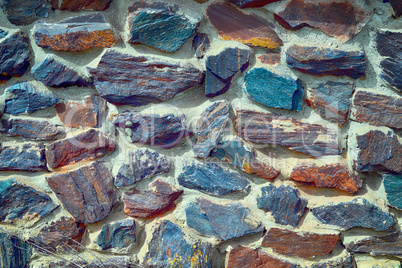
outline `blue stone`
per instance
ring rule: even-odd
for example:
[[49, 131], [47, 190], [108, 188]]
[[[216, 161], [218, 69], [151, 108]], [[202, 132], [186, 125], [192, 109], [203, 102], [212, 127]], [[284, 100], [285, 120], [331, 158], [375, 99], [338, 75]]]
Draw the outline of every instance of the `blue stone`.
[[211, 156], [215, 157], [221, 160], [226, 161], [242, 169], [245, 163], [251, 163], [256, 157], [255, 153], [252, 146], [246, 144], [239, 138], [236, 137], [232, 139], [221, 140], [216, 148], [211, 152]]
[[402, 209], [402, 175], [387, 174], [383, 174], [382, 176], [385, 190], [389, 204], [392, 206]]
[[8, 34], [8, 32], [2, 29], [0, 29], [0, 38], [3, 38], [7, 36]]
[[245, 74], [245, 92], [250, 99], [269, 107], [288, 109], [300, 111], [302, 108], [303, 90], [301, 82], [299, 79], [296, 80], [289, 76], [276, 74], [264, 68], [254, 68]]
[[48, 171], [47, 164], [45, 153], [45, 146], [40, 143], [25, 143], [25, 144], [14, 146], [5, 146], [0, 149], [0, 171]]
[[12, 23], [19, 26], [23, 25], [27, 25], [33, 22], [39, 18], [47, 17], [51, 11], [51, 6], [48, 0], [28, 0], [30, 1], [22, 0], [2, 0], [1, 6], [8, 20]]
[[10, 235], [6, 233], [0, 232], [0, 267], [9, 268], [18, 268], [27, 267], [30, 258], [32, 254], [32, 249], [28, 243], [22, 240], [15, 236]]
[[122, 220], [109, 223], [105, 224], [96, 239], [96, 243], [100, 246], [102, 250], [107, 250], [111, 249], [120, 250], [119, 254], [120, 253], [128, 253], [135, 244], [137, 240], [136, 235], [136, 230], [135, 221], [132, 219], [126, 219]]

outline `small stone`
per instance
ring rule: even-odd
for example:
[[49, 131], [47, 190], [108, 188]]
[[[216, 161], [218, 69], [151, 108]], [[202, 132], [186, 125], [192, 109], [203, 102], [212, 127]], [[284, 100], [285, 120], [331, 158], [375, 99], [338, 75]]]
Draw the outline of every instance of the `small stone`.
[[352, 194], [357, 192], [361, 187], [363, 182], [362, 179], [358, 177], [351, 173], [345, 165], [339, 163], [333, 164], [319, 166], [306, 166], [302, 165], [294, 168], [289, 178], [303, 184], [312, 185], [316, 187], [323, 188], [333, 188], [341, 190]]
[[115, 190], [113, 186], [113, 178], [110, 172], [103, 163], [98, 161], [69, 172], [55, 174], [46, 178], [48, 184], [60, 200], [64, 207], [74, 218], [77, 222], [87, 224], [95, 223], [104, 219], [108, 216], [112, 208], [118, 201], [116, 197]]
[[194, 53], [197, 58], [202, 58], [210, 48], [210, 41], [207, 34], [203, 33], [199, 33], [194, 37], [192, 45], [194, 52]]
[[106, 48], [111, 47], [119, 40], [113, 30], [111, 25], [107, 21], [102, 13], [95, 13], [97, 14], [92, 14], [69, 18], [59, 21], [60, 22], [49, 23], [42, 21], [35, 23], [35, 26], [33, 30], [33, 36], [37, 45], [40, 47], [57, 51], [79, 52], [93, 48]]
[[45, 146], [40, 143], [27, 143], [14, 146], [5, 146], [2, 148], [0, 148], [0, 171], [47, 171], [48, 169], [46, 164], [45, 151]]
[[106, 255], [102, 256], [97, 255], [93, 254], [94, 258], [93, 259], [89, 258], [84, 258], [80, 257], [76, 258], [70, 258], [66, 257], [60, 258], [53, 259], [54, 261], [47, 262], [43, 263], [43, 260], [39, 260], [38, 262], [34, 262], [35, 265], [32, 267], [45, 268], [74, 268], [78, 267], [93, 268], [101, 268], [99, 267], [108, 268], [137, 268], [136, 264], [128, 257], [124, 256], [117, 256], [119, 257], [113, 256], [111, 257]]
[[297, 190], [288, 186], [282, 186], [276, 187], [272, 185], [261, 188], [262, 195], [257, 197], [257, 206], [261, 209], [266, 212], [271, 212], [271, 214], [274, 218], [276, 223], [284, 225], [290, 225], [295, 228], [300, 219], [305, 213], [307, 204], [307, 200], [299, 197]]
[[[55, 209], [58, 207], [49, 196], [30, 187], [17, 182], [14, 178], [0, 181], [0, 222], [20, 225], [29, 224], [30, 226], [34, 224], [51, 213]], [[9, 265], [4, 267], [10, 267]]]
[[262, 246], [272, 248], [274, 252], [283, 255], [304, 258], [312, 258], [318, 256], [324, 256], [330, 253], [335, 248], [340, 236], [339, 234], [323, 234], [304, 232], [295, 232], [288, 230], [275, 228], [271, 228], [264, 237], [262, 242]]
[[331, 204], [318, 207], [311, 210], [313, 214], [321, 223], [334, 225], [346, 230], [356, 227], [370, 228], [376, 231], [386, 231], [395, 224], [395, 220], [391, 213], [383, 211], [378, 207], [368, 202], [366, 199], [360, 197], [348, 202], [342, 202], [335, 205]]
[[366, 67], [365, 56], [363, 51], [345, 51], [337, 49], [318, 47], [304, 47], [296, 45], [292, 45], [286, 52], [286, 60], [289, 67], [307, 74], [319, 76], [327, 75], [338, 76], [348, 76], [354, 79], [364, 76]]
[[394, 16], [398, 18], [399, 17], [402, 15], [402, 3], [398, 0], [388, 0], [392, 7], [394, 12]]
[[268, 4], [275, 2], [282, 1], [280, 0], [225, 0], [235, 5], [240, 8], [253, 8], [262, 7]]
[[4, 267], [4, 268], [8, 267], [12, 268], [13, 267], [27, 267], [30, 258], [32, 254], [32, 250], [29, 244], [15, 236], [12, 236], [6, 233], [0, 232], [0, 267]]
[[121, 254], [128, 254], [137, 242], [135, 221], [132, 219], [125, 219], [105, 224], [100, 232], [96, 238], [96, 243], [103, 251], [110, 250], [113, 252]]
[[9, 34], [8, 33], [6, 30], [0, 29], [0, 39], [5, 37]]
[[267, 52], [261, 55], [262, 56], [256, 57], [262, 62], [260, 63], [267, 64], [272, 66], [276, 66], [280, 64], [281, 62], [281, 54], [278, 52]]
[[385, 190], [387, 197], [388, 202], [390, 205], [400, 209], [402, 209], [402, 175], [387, 174], [383, 174], [382, 177]]
[[39, 18], [48, 17], [51, 10], [51, 6], [48, 0], [32, 0], [28, 1], [18, 0], [2, 0], [0, 3], [5, 15], [10, 22], [18, 26], [27, 25], [33, 22]]
[[55, 8], [58, 8], [62, 10], [77, 11], [83, 10], [87, 10], [102, 11], [107, 9], [112, 1], [113, 0], [61, 0], [60, 6], [58, 2]]
[[303, 89], [301, 82], [298, 78], [297, 80], [289, 76], [276, 74], [264, 68], [254, 68], [246, 73], [244, 81], [245, 81], [245, 86], [244, 91], [248, 98], [269, 107], [288, 109], [298, 111], [302, 109]]
[[179, 198], [183, 191], [178, 189], [171, 185], [159, 179], [158, 179], [149, 185], [149, 190], [142, 192], [134, 188], [134, 189], [128, 192], [124, 193], [122, 197], [124, 204], [124, 213], [131, 217], [138, 218], [148, 218], [157, 216], [167, 211], [175, 208], [175, 204], [174, 201]]
[[348, 268], [357, 268], [357, 266], [353, 256], [352, 255], [348, 253], [346, 256], [344, 256], [337, 258], [336, 259], [327, 261], [319, 262], [313, 265], [312, 268], [333, 268], [337, 267]]
[[102, 157], [107, 154], [114, 151], [116, 147], [114, 141], [105, 136], [103, 133], [93, 129], [87, 131], [72, 137], [68, 138], [46, 145], [46, 157], [48, 164], [52, 169], [61, 167], [67, 165], [77, 163], [81, 161], [93, 160]]
[[65, 133], [63, 129], [55, 125], [50, 124], [46, 121], [31, 120], [23, 119], [1, 119], [0, 133], [10, 136], [15, 137], [19, 136], [25, 139], [43, 141], [55, 140], [61, 135]]
[[264, 19], [254, 14], [247, 14], [243, 12], [235, 6], [227, 2], [215, 2], [209, 5], [206, 10], [206, 14], [213, 27], [217, 30], [221, 38], [225, 40], [230, 40], [237, 41], [250, 46], [257, 47], [266, 47], [270, 49], [274, 49], [283, 45], [282, 41], [274, 30], [274, 26]]

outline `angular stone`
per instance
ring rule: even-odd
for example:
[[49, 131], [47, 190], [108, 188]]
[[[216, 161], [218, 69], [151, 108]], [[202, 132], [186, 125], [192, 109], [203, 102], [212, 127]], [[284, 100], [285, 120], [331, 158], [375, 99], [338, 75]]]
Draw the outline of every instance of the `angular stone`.
[[108, 250], [118, 253], [129, 253], [136, 243], [137, 242], [135, 221], [132, 219], [125, 219], [105, 224], [100, 232], [96, 238], [96, 243], [103, 251]]
[[280, 64], [281, 62], [281, 54], [278, 52], [265, 52], [267, 53], [260, 55], [262, 56], [257, 57], [261, 62], [261, 63], [270, 65], [275, 66]]
[[395, 224], [395, 219], [391, 214], [382, 210], [378, 207], [370, 203], [366, 199], [359, 197], [349, 202], [342, 202], [335, 205], [331, 204], [318, 207], [312, 209], [313, 215], [321, 222], [327, 224], [334, 225], [346, 230], [356, 227], [370, 228], [376, 231], [383, 231], [387, 230]]
[[2, 0], [0, 4], [8, 20], [13, 24], [19, 26], [23, 25], [27, 25], [33, 22], [39, 18], [48, 17], [51, 10], [51, 6], [47, 0], [32, 0], [28, 1], [18, 0]]
[[114, 50], [108, 50], [102, 57], [96, 69], [91, 69], [90, 72], [93, 76], [96, 89], [103, 98], [116, 105], [123, 105], [140, 106], [152, 103], [159, 103], [171, 99], [179, 93], [187, 89], [197, 85], [203, 80], [203, 72], [190, 64], [185, 64], [177, 62], [167, 63], [166, 59], [141, 56], [134, 56], [118, 52]]
[[316, 124], [305, 123], [292, 118], [276, 115], [272, 113], [261, 113], [249, 110], [238, 110], [234, 120], [234, 126], [239, 136], [244, 139], [252, 142], [266, 144], [275, 144], [284, 146], [296, 152], [300, 152], [312, 157], [317, 157], [325, 155], [337, 155], [341, 153], [338, 143], [338, 136], [337, 132], [329, 128]]
[[192, 131], [185, 125], [185, 119], [184, 115], [179, 117], [172, 114], [162, 115], [152, 114], [148, 115], [135, 112], [126, 111], [116, 116], [112, 119], [112, 123], [126, 131], [129, 135], [132, 142], [141, 144], [154, 146], [166, 149], [170, 149], [179, 144], [182, 139], [192, 135]]
[[354, 83], [335, 82], [329, 81], [325, 83], [321, 83], [314, 87], [308, 89], [309, 96], [306, 100], [307, 105], [314, 109], [317, 114], [322, 118], [332, 123], [336, 124], [340, 127], [346, 123], [348, 119], [349, 110], [351, 103], [351, 98], [353, 94], [355, 87]]
[[290, 175], [290, 179], [299, 182], [303, 184], [312, 185], [316, 187], [323, 188], [333, 188], [348, 192], [349, 193], [356, 193], [361, 187], [363, 182], [362, 179], [352, 173], [348, 169], [346, 165], [338, 163], [319, 166], [307, 166], [303, 165], [295, 167]]
[[363, 51], [345, 51], [337, 49], [318, 47], [304, 47], [296, 45], [292, 45], [286, 52], [286, 60], [289, 67], [307, 74], [319, 76], [327, 75], [338, 76], [348, 76], [354, 79], [364, 76], [366, 67], [365, 56]]
[[203, 198], [196, 198], [197, 201], [189, 203], [185, 211], [187, 220], [187, 225], [203, 235], [209, 236], [213, 236], [220, 240], [226, 240], [260, 232], [264, 229], [261, 222], [255, 219], [255, 216], [251, 213], [250, 209], [237, 202], [233, 202], [226, 205], [217, 204]]
[[74, 218], [77, 222], [87, 224], [95, 223], [104, 219], [108, 216], [112, 208], [117, 202], [115, 191], [113, 185], [113, 178], [110, 172], [103, 163], [98, 161], [99, 162], [94, 162], [87, 166], [83, 166], [75, 170], [64, 173], [58, 173], [48, 177], [46, 179], [50, 187], [55, 193], [60, 200], [64, 207]]
[[158, 179], [149, 185], [149, 190], [142, 192], [134, 188], [134, 189], [128, 192], [124, 193], [122, 197], [124, 204], [124, 213], [131, 217], [140, 218], [147, 218], [154, 217], [163, 213], [169, 210], [175, 209], [175, 205], [174, 201], [179, 198], [183, 191], [178, 189], [171, 185], [159, 179]]
[[20, 225], [27, 224], [32, 225], [52, 212], [57, 206], [50, 197], [42, 192], [40, 192], [29, 186], [24, 185], [18, 182], [13, 178], [1, 181], [0, 182], [0, 221], [4, 223], [16, 224]]
[[152, 237], [148, 245], [148, 251], [146, 254], [142, 267], [163, 267], [174, 268], [178, 267], [187, 268], [197, 267], [202, 268], [212, 267], [212, 259], [213, 249], [210, 243], [196, 241], [195, 243], [190, 241], [178, 224], [175, 224], [170, 221], [164, 220], [157, 226], [153, 232]]
[[273, 25], [264, 19], [254, 14], [247, 14], [243, 12], [230, 3], [221, 1], [223, 2], [215, 2], [209, 5], [206, 10], [206, 14], [213, 27], [217, 30], [221, 38], [225, 40], [230, 40], [237, 41], [250, 46], [263, 47], [267, 47], [271, 49], [277, 48], [283, 45], [282, 41], [273, 29]]
[[0, 39], [5, 37], [9, 34], [8, 33], [6, 30], [0, 29]]
[[97, 257], [92, 260], [86, 257], [87, 260], [81, 257], [71, 258], [67, 258], [63, 257], [63, 259], [57, 258], [53, 261], [43, 263], [40, 259], [38, 262], [32, 262], [34, 263], [33, 267], [38, 268], [74, 268], [78, 267], [93, 268], [101, 268], [99, 267], [108, 268], [137, 268], [136, 264], [131, 261], [128, 257], [118, 256], [114, 256], [110, 257], [105, 254], [107, 256], [92, 255]]
[[335, 248], [340, 236], [339, 234], [323, 234], [304, 232], [295, 232], [285, 229], [271, 228], [264, 237], [262, 242], [262, 246], [272, 248], [274, 252], [283, 255], [304, 258], [312, 258], [318, 256], [323, 256], [328, 254]]
[[369, 254], [373, 256], [380, 256], [384, 255], [387, 256], [402, 257], [402, 234], [399, 230], [394, 232], [381, 236], [370, 237], [353, 242], [345, 244], [346, 249], [352, 253], [363, 254]]
[[93, 48], [104, 48], [111, 47], [119, 40], [112, 28], [111, 24], [108, 23], [102, 13], [95, 13], [97, 14], [92, 14], [69, 18], [59, 21], [60, 22], [49, 23], [42, 21], [36, 23], [33, 32], [33, 36], [37, 45], [40, 47], [57, 51], [79, 52]]
[[302, 109], [303, 89], [301, 81], [298, 79], [296, 80], [289, 76], [276, 74], [264, 68], [254, 68], [246, 73], [244, 81], [245, 81], [244, 93], [251, 99], [266, 106], [270, 107], [294, 110], [298, 111]]
[[29, 244], [15, 236], [12, 236], [6, 233], [0, 232], [0, 267], [27, 267], [30, 258], [32, 254], [32, 250]]
[[387, 197], [388, 203], [392, 206], [402, 209], [402, 175], [387, 174], [383, 174], [382, 177], [385, 190]]
[[342, 256], [342, 257], [327, 261], [319, 262], [313, 265], [312, 268], [333, 268], [337, 267], [348, 268], [357, 268], [357, 266], [353, 256], [350, 254], [345, 255], [347, 256]]
[[14, 146], [5, 146], [2, 148], [0, 148], [0, 171], [47, 171], [48, 169], [46, 164], [45, 151], [45, 146], [40, 143], [27, 143]]
[[320, 1], [300, 0], [292, 0], [286, 4], [285, 9], [275, 15], [275, 19], [284, 27], [291, 30], [296, 30], [306, 26], [319, 29], [328, 35], [336, 37], [342, 42], [344, 42], [350, 39], [360, 32], [360, 31], [371, 18], [371, 11], [363, 6], [360, 2], [351, 0], [336, 1], [318, 0]]
[[74, 128], [72, 127], [79, 128], [79, 127], [86, 128], [84, 127], [93, 128], [98, 128], [102, 126], [102, 119], [106, 111], [106, 101], [102, 98], [96, 95], [92, 95], [85, 98], [82, 103], [78, 103], [70, 101], [67, 103], [64, 102], [56, 104], [55, 109], [58, 116], [61, 122], [67, 127]]
[[65, 133], [63, 129], [55, 125], [50, 124], [46, 121], [31, 120], [23, 119], [1, 119], [0, 133], [13, 137], [20, 136], [26, 139], [43, 141], [56, 140], [60, 135]]
[[235, 5], [240, 8], [253, 8], [262, 7], [270, 3], [281, 1], [282, 0], [225, 0]]
[[210, 48], [210, 41], [207, 34], [203, 33], [199, 33], [194, 37], [192, 45], [194, 52], [194, 53], [197, 58], [202, 58]]
[[176, 52], [188, 39], [194, 35], [198, 26], [199, 19], [194, 18], [190, 18], [183, 14], [178, 13], [179, 9], [179, 6], [161, 2], [147, 3], [143, 1], [133, 2], [129, 8], [129, 14], [127, 19], [128, 29], [129, 31], [128, 42], [134, 44], [141, 43], [166, 52]]
[[107, 9], [112, 1], [113, 0], [61, 0], [61, 3], [58, 2], [53, 8], [58, 8], [62, 10], [76, 11], [85, 10], [89, 10], [102, 11]]
[[115, 143], [101, 132], [91, 129], [90, 130], [68, 138], [46, 145], [46, 157], [48, 164], [52, 169], [61, 167], [67, 165], [77, 163], [77, 162], [91, 160], [102, 157], [107, 154], [114, 151], [116, 147]]
[[169, 158], [154, 151], [147, 149], [139, 149], [134, 151], [130, 151], [128, 156], [129, 162], [128, 164], [122, 164], [115, 178], [114, 183], [117, 187], [123, 187], [132, 185], [144, 179], [147, 179], [160, 174], [169, 172], [171, 167], [171, 162]]
[[396, 17], [400, 17], [402, 14], [402, 3], [398, 0], [389, 0], [389, 4], [390, 3], [392, 7], [394, 12], [394, 16]]
[[231, 47], [227, 47], [215, 55], [208, 55], [206, 58], [206, 68], [207, 68], [205, 80], [205, 97], [214, 97], [226, 93], [230, 87], [231, 81], [233, 77], [238, 71], [242, 72], [248, 67], [249, 63], [250, 51], [247, 49], [242, 49], [237, 47], [233, 48]]
[[223, 131], [229, 119], [229, 107], [226, 101], [220, 101], [214, 103], [205, 109], [200, 116], [200, 118], [197, 122], [196, 127], [197, 138], [196, 143], [193, 147], [195, 157], [205, 158], [209, 156], [212, 149], [216, 147]]
[[262, 195], [257, 197], [257, 206], [261, 209], [266, 212], [271, 212], [271, 214], [274, 218], [276, 223], [284, 225], [291, 225], [292, 227], [296, 227], [297, 223], [304, 214], [306, 210], [307, 200], [299, 197], [297, 190], [291, 187], [282, 185], [278, 187], [271, 185], [266, 186], [261, 189]]
[[4, 112], [8, 114], [16, 115], [23, 114], [30, 114], [43, 109], [53, 106], [58, 100], [57, 96], [55, 95], [49, 90], [43, 87], [39, 87], [35, 84], [31, 82], [19, 82], [5, 89], [5, 108]]

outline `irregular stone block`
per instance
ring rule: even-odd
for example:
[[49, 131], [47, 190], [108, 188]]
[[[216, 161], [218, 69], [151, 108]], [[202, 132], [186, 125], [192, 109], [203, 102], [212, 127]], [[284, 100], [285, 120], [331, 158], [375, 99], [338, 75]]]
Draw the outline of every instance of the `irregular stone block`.
[[57, 3], [53, 8], [58, 8], [62, 10], [76, 11], [85, 10], [89, 10], [102, 11], [107, 9], [112, 1], [113, 0], [62, 0], [61, 3]]
[[253, 8], [262, 7], [270, 3], [281, 1], [282, 0], [225, 0], [235, 5], [240, 8]]
[[346, 256], [334, 259], [334, 260], [319, 262], [313, 265], [312, 264], [312, 268], [330, 268], [334, 267], [351, 268], [357, 268], [357, 266], [353, 256], [352, 255], [348, 253]]
[[194, 38], [193, 40], [192, 47], [194, 51], [195, 56], [198, 58], [202, 58], [210, 48], [210, 41], [207, 34], [203, 33], [198, 33]]
[[282, 185], [278, 187], [271, 185], [266, 186], [261, 189], [262, 195], [257, 197], [257, 206], [261, 209], [266, 212], [271, 212], [271, 214], [274, 218], [276, 223], [284, 225], [291, 225], [292, 227], [296, 227], [297, 223], [304, 214], [306, 210], [307, 200], [299, 197], [297, 190], [291, 187]]
[[261, 222], [255, 219], [254, 215], [251, 213], [250, 209], [237, 202], [233, 202], [226, 205], [217, 204], [203, 198], [196, 198], [197, 201], [189, 203], [185, 211], [187, 220], [187, 225], [203, 235], [209, 236], [213, 236], [220, 240], [226, 240], [260, 232], [262, 231], [263, 227]]
[[102, 48], [112, 47], [119, 39], [114, 32], [111, 25], [106, 20], [102, 13], [95, 13], [97, 14], [92, 14], [69, 18], [59, 21], [60, 22], [49, 23], [42, 21], [35, 23], [35, 26], [33, 30], [33, 36], [37, 45], [40, 47], [57, 51], [79, 52], [82, 51], [97, 47]]
[[20, 136], [26, 139], [43, 141], [56, 140], [60, 135], [65, 133], [63, 129], [55, 125], [50, 124], [46, 121], [42, 121], [21, 119], [1, 119], [0, 133], [13, 137]]
[[5, 146], [2, 148], [0, 148], [0, 171], [47, 171], [48, 169], [46, 164], [45, 151], [45, 146], [40, 143], [28, 143], [15, 146]]
[[337, 132], [329, 128], [316, 124], [305, 123], [292, 118], [276, 115], [272, 113], [263, 113], [247, 110], [238, 110], [234, 120], [234, 126], [239, 136], [244, 139], [252, 142], [266, 144], [277, 144], [288, 148], [296, 152], [300, 152], [312, 157], [317, 157], [325, 155], [337, 155], [341, 153], [338, 144], [338, 136]]
[[8, 34], [8, 32], [6, 30], [0, 29], [0, 38], [3, 38], [7, 36]]
[[87, 224], [95, 223], [104, 219], [108, 216], [112, 208], [117, 202], [115, 191], [113, 185], [113, 178], [110, 172], [103, 163], [98, 161], [69, 172], [63, 173], [58, 173], [48, 177], [46, 179], [50, 187], [55, 193], [60, 200], [64, 207], [74, 218], [77, 222]]
[[400, 209], [402, 209], [402, 176], [400, 175], [386, 174], [382, 174], [383, 182], [388, 201], [390, 205], [396, 207]]
[[257, 57], [261, 62], [261, 63], [270, 65], [275, 66], [280, 64], [281, 62], [281, 54], [278, 52], [265, 52], [267, 53], [260, 55], [262, 56]]
[[2, 2], [0, 3], [5, 15], [10, 22], [18, 26], [27, 25], [33, 22], [39, 18], [48, 17], [51, 10], [51, 6], [47, 0], [33, 0], [29, 1], [17, 0], [2, 0]]
[[85, 160], [91, 160], [102, 157], [107, 154], [114, 151], [116, 147], [115, 143], [101, 132], [91, 129], [72, 137], [68, 138], [46, 145], [46, 157], [48, 164], [52, 169], [79, 162]]
[[245, 81], [244, 93], [251, 99], [266, 106], [270, 107], [294, 110], [300, 111], [302, 108], [303, 90], [301, 81], [298, 79], [296, 80], [289, 76], [276, 74], [264, 68], [254, 68], [246, 73], [244, 81]]
[[110, 250], [117, 253], [129, 253], [130, 251], [137, 242], [135, 221], [132, 219], [125, 219], [105, 224], [100, 232], [96, 238], [96, 244], [103, 250]]
[[32, 250], [29, 244], [15, 236], [12, 236], [6, 233], [0, 232], [0, 267], [27, 267], [30, 258], [32, 254]]
[[402, 14], [402, 3], [398, 0], [388, 0], [389, 4], [390, 3], [392, 7], [394, 12], [394, 16], [396, 17], [400, 17]]
[[274, 252], [283, 255], [304, 258], [312, 258], [318, 256], [324, 256], [330, 253], [335, 248], [340, 236], [339, 234], [321, 234], [305, 232], [295, 232], [288, 230], [275, 228], [271, 228], [264, 237], [262, 242], [262, 246], [272, 248]]
[[286, 60], [289, 67], [307, 74], [319, 76], [327, 75], [338, 76], [348, 76], [354, 79], [364, 76], [366, 67], [365, 56], [363, 51], [345, 51], [337, 49], [318, 47], [304, 47], [296, 45], [292, 45], [286, 52]]
[[131, 261], [128, 257], [124, 257], [120, 256], [116, 257], [102, 256], [101, 258], [98, 254], [94, 260], [83, 260], [83, 258], [69, 258], [63, 258], [63, 260], [57, 260], [49, 262], [44, 264], [39, 262], [33, 262], [36, 266], [33, 267], [44, 268], [72, 268], [76, 267], [95, 268], [103, 267], [112, 268], [130, 268], [137, 267], [136, 264]]
[[175, 187], [159, 179], [158, 179], [149, 185], [149, 190], [142, 192], [134, 188], [134, 189], [128, 192], [124, 193], [122, 197], [124, 204], [124, 213], [131, 217], [140, 218], [145, 218], [154, 217], [163, 213], [176, 207], [174, 201], [179, 198], [183, 191], [179, 190]]
[[273, 29], [273, 25], [264, 19], [254, 14], [247, 14], [243, 12], [230, 3], [221, 1], [223, 2], [215, 2], [209, 5], [206, 10], [206, 15], [214, 28], [217, 30], [221, 38], [225, 40], [230, 40], [237, 41], [250, 46], [261, 47], [267, 47], [271, 49], [277, 48], [283, 45], [282, 41]]
[[391, 213], [383, 211], [378, 207], [368, 202], [366, 199], [360, 197], [348, 202], [343, 202], [336, 204], [331, 204], [318, 207], [312, 209], [313, 215], [321, 222], [327, 224], [334, 225], [346, 230], [356, 227], [370, 228], [376, 231], [383, 231], [387, 230], [395, 224], [395, 220]]
[[295, 167], [290, 175], [290, 179], [304, 184], [311, 185], [321, 188], [333, 188], [348, 192], [349, 193], [356, 193], [361, 187], [363, 182], [361, 178], [358, 177], [351, 173], [345, 165], [338, 163], [334, 164], [319, 166], [307, 166], [303, 165]]
[[203, 80], [203, 73], [192, 65], [187, 63], [167, 63], [165, 59], [161, 59], [142, 56], [134, 56], [122, 53], [112, 50], [108, 50], [102, 57], [96, 69], [91, 69], [90, 72], [94, 78], [95, 87], [99, 94], [109, 102], [118, 105], [142, 106], [151, 103], [159, 103], [171, 99], [179, 93], [187, 89], [197, 85]]

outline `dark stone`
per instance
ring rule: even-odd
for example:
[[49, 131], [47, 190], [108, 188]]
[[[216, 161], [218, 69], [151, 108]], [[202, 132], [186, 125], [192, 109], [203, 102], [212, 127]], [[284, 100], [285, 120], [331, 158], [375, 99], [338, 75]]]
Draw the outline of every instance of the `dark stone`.
[[292, 45], [286, 52], [286, 60], [289, 67], [307, 74], [319, 76], [327, 75], [338, 76], [348, 76], [354, 79], [364, 76], [366, 67], [365, 56], [363, 51], [345, 51], [337, 49], [318, 47], [304, 47], [296, 45]]
[[353, 256], [351, 254], [347, 254], [347, 255], [343, 257], [337, 258], [333, 260], [323, 262], [319, 262], [313, 265], [312, 264], [312, 268], [334, 268], [338, 267], [347, 268], [357, 268], [357, 266]]
[[242, 72], [248, 67], [249, 63], [250, 51], [247, 49], [236, 48], [226, 47], [216, 55], [208, 55], [206, 58], [206, 68], [207, 68], [205, 80], [205, 97], [214, 97], [223, 94], [227, 92], [230, 86], [231, 81], [233, 77], [238, 71]]
[[171, 99], [179, 93], [187, 89], [197, 85], [203, 80], [203, 73], [191, 64], [175, 63], [167, 63], [165, 59], [154, 58], [143, 56], [134, 56], [118, 52], [114, 50], [108, 50], [102, 57], [96, 69], [91, 69], [90, 72], [93, 76], [96, 89], [103, 98], [116, 105], [123, 105], [140, 106], [152, 103], [159, 103]]
[[342, 202], [335, 205], [331, 204], [318, 207], [312, 209], [313, 215], [321, 222], [327, 224], [334, 225], [346, 230], [356, 227], [370, 228], [376, 231], [383, 231], [387, 230], [395, 224], [395, 220], [391, 213], [383, 211], [378, 207], [368, 202], [366, 199], [360, 197], [348, 202]]
[[394, 16], [396, 17], [400, 17], [402, 14], [402, 2], [401, 2], [398, 0], [389, 0], [389, 4], [390, 3], [392, 7], [394, 12]]
[[325, 155], [337, 155], [341, 153], [338, 144], [338, 133], [332, 129], [316, 124], [305, 123], [292, 118], [281, 116], [271, 113], [263, 113], [247, 110], [238, 110], [234, 120], [234, 126], [239, 136], [244, 139], [252, 142], [266, 144], [276, 144], [284, 146], [294, 151], [303, 153], [312, 157], [317, 157]]
[[253, 8], [262, 7], [268, 4], [275, 2], [282, 1], [280, 0], [225, 0], [235, 5], [240, 8]]
[[185, 211], [187, 220], [187, 225], [205, 236], [213, 236], [220, 240], [226, 240], [260, 232], [264, 229], [261, 222], [255, 219], [255, 217], [251, 212], [249, 208], [245, 207], [239, 202], [235, 202], [225, 205], [215, 203], [203, 198], [197, 198], [197, 202], [193, 202], [189, 203]]
[[261, 55], [262, 56], [257, 57], [261, 62], [261, 63], [270, 65], [275, 66], [280, 64], [281, 62], [281, 54], [278, 52], [267, 52]]
[[[58, 2], [54, 8], [58, 8], [62, 10], [76, 11], [85, 10], [89, 10], [102, 11], [107, 9], [112, 1], [113, 0], [62, 0], [60, 4], [60, 6]], [[58, 0], [56, 1], [59, 2]]]
[[33, 22], [39, 18], [48, 17], [51, 10], [51, 6], [47, 0], [32, 0], [28, 1], [20, 0], [1, 0], [0, 4], [8, 20], [13, 24], [19, 26], [23, 25], [27, 25]]
[[210, 48], [210, 41], [207, 34], [203, 33], [199, 33], [194, 37], [192, 45], [194, 52], [194, 53], [197, 58], [202, 58]]
[[65, 19], [58, 22], [50, 23], [40, 21], [36, 23], [33, 32], [33, 36], [37, 45], [40, 47], [57, 51], [79, 52], [82, 51], [97, 47], [102, 48], [112, 47], [119, 39], [114, 32], [111, 25], [106, 20], [102, 13], [97, 13], [93, 14], [85, 15]]
[[114, 250], [118, 250], [118, 253], [128, 253], [133, 247], [137, 242], [135, 221], [132, 219], [125, 219], [105, 224], [100, 232], [96, 238], [96, 244], [103, 250], [107, 250], [111, 249]]
[[257, 206], [261, 209], [266, 212], [271, 212], [271, 214], [274, 218], [276, 223], [284, 225], [291, 225], [292, 227], [296, 227], [297, 223], [304, 214], [306, 210], [307, 200], [299, 197], [297, 190], [291, 187], [282, 185], [278, 187], [271, 185], [261, 188], [262, 195], [257, 197]]
[[0, 148], [0, 171], [47, 171], [48, 169], [46, 164], [45, 151], [45, 146], [40, 143], [27, 143], [14, 146], [5, 146], [2, 148]]
[[387, 174], [383, 174], [382, 177], [385, 190], [387, 197], [388, 202], [390, 205], [400, 209], [402, 209], [402, 175]]
[[254, 68], [247, 72], [244, 79], [245, 83], [244, 91], [249, 98], [268, 107], [280, 108], [294, 110], [298, 111], [302, 109], [303, 89], [301, 81], [286, 75], [280, 75], [272, 72], [264, 68]]
[[6, 233], [0, 232], [0, 267], [8, 268], [12, 268], [27, 267], [30, 258], [32, 254], [32, 250], [29, 244], [15, 236], [10, 235]]
[[56, 140], [60, 135], [65, 133], [63, 129], [54, 125], [50, 124], [46, 121], [42, 121], [22, 119], [1, 119], [0, 133], [13, 137], [20, 136], [26, 139], [43, 141]]
[[0, 30], [0, 39], [6, 37], [8, 35], [8, 31], [1, 29]]
[[68, 172], [55, 174], [46, 178], [49, 185], [61, 202], [66, 210], [74, 217], [77, 222], [87, 224], [95, 223], [104, 219], [108, 216], [113, 206], [117, 203], [117, 199], [113, 185], [113, 178], [110, 172], [102, 162], [94, 162], [89, 165], [81, 167], [75, 170]]
[[0, 221], [4, 223], [19, 224], [17, 225], [27, 224], [32, 225], [38, 221], [51, 213], [54, 209], [58, 207], [49, 196], [30, 187], [17, 182], [13, 177], [11, 179], [0, 181]]

